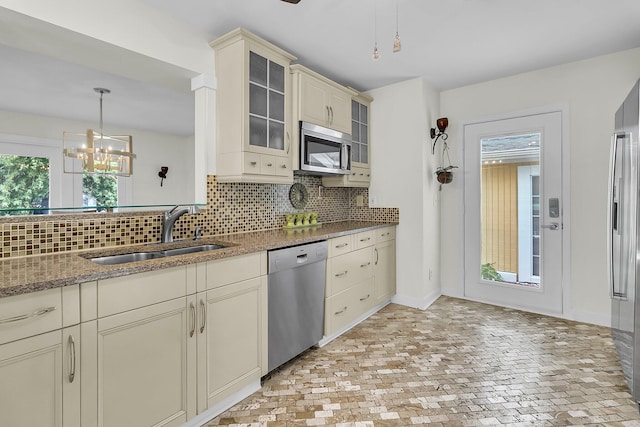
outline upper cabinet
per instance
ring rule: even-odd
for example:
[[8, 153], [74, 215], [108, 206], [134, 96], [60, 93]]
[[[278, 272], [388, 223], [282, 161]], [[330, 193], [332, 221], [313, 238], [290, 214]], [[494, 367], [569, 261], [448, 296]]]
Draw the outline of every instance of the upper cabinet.
[[323, 185], [327, 187], [369, 187], [371, 174], [370, 163], [370, 146], [369, 129], [370, 125], [369, 116], [370, 106], [373, 99], [367, 95], [363, 94], [356, 94], [350, 100], [351, 104], [350, 113], [350, 132], [352, 139], [351, 156], [352, 154], [351, 174], [347, 175], [327, 177], [322, 178]]
[[293, 75], [294, 95], [294, 110], [295, 122], [304, 121], [312, 123], [349, 134], [351, 133], [351, 100], [357, 93], [350, 89], [342, 86], [311, 70], [299, 64], [291, 65], [291, 71]]
[[293, 179], [290, 91], [290, 62], [296, 59], [293, 55], [243, 29], [239, 28], [211, 42], [210, 46], [215, 50], [217, 89], [217, 134], [216, 139], [217, 155], [216, 168], [219, 182], [291, 183]]

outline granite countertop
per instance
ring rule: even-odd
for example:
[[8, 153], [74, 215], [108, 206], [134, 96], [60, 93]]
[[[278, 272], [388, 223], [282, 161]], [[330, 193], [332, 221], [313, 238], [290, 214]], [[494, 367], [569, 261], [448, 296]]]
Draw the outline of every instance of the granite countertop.
[[185, 241], [168, 244], [145, 244], [102, 249], [82, 252], [75, 252], [0, 260], [0, 298], [80, 283], [189, 264], [302, 244], [397, 224], [391, 223], [356, 221], [345, 221], [325, 224], [320, 227], [285, 230], [280, 229], [202, 238], [197, 244], [217, 243], [229, 246], [216, 250], [114, 265], [98, 265], [87, 258], [136, 252], [151, 251], [194, 245], [195, 241]]

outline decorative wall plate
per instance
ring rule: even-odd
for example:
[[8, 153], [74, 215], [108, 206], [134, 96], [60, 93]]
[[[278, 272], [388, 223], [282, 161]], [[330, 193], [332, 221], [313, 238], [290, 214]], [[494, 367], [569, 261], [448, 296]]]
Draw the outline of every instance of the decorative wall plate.
[[289, 195], [289, 199], [293, 207], [297, 209], [303, 209], [306, 205], [308, 201], [309, 197], [308, 192], [305, 186], [301, 183], [294, 183], [290, 188]]

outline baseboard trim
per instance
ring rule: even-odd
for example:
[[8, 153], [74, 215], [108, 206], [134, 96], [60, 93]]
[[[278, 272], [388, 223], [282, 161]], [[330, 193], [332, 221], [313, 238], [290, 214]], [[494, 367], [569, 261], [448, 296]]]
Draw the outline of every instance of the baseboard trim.
[[261, 380], [257, 380], [209, 408], [205, 411], [192, 418], [182, 425], [182, 427], [199, 427], [205, 424], [231, 407], [261, 389]]
[[579, 322], [593, 324], [607, 327], [611, 327], [611, 318], [609, 315], [605, 315], [598, 313], [589, 312], [583, 311], [574, 311], [567, 314], [567, 320], [574, 320]]
[[424, 311], [430, 306], [442, 295], [439, 289], [421, 298], [417, 298], [411, 297], [404, 295], [396, 295], [392, 298], [391, 302], [401, 305], [413, 308], [416, 308]]

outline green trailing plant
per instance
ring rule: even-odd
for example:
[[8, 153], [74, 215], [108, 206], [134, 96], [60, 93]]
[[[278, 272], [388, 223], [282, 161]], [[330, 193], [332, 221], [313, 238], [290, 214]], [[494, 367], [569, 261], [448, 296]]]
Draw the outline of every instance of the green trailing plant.
[[481, 265], [481, 278], [485, 280], [497, 281], [501, 281], [503, 280], [501, 275], [497, 272], [493, 266], [493, 263], [486, 263]]

